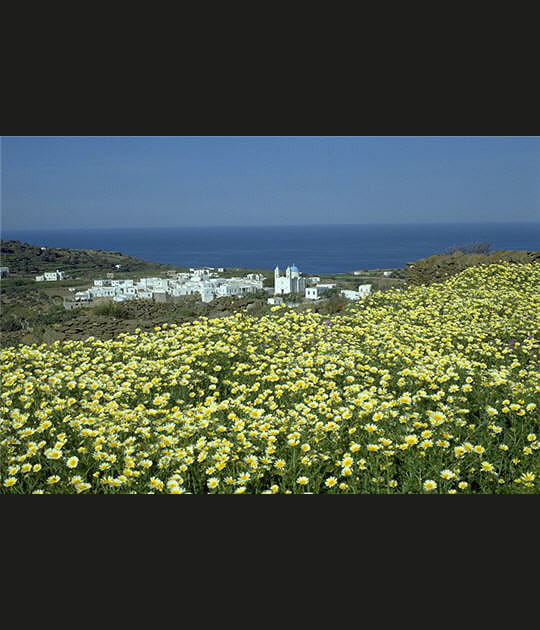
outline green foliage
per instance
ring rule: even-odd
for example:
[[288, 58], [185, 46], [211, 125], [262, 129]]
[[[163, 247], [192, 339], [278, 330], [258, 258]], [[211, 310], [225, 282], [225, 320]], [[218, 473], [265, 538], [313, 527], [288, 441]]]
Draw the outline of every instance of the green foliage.
[[113, 302], [109, 302], [94, 307], [93, 310], [94, 314], [102, 316], [112, 317], [116, 319], [125, 319], [129, 317], [129, 309], [125, 305]]
[[3, 332], [11, 332], [21, 330], [23, 330], [25, 326], [25, 320], [20, 316], [14, 313], [12, 313], [5, 316], [0, 317], [0, 330]]
[[317, 307], [317, 312], [324, 314], [331, 314], [338, 313], [344, 310], [349, 303], [347, 299], [342, 296], [338, 294], [335, 294], [330, 297], [322, 301]]
[[52, 303], [46, 308], [37, 312], [33, 318], [31, 319], [32, 325], [43, 327], [47, 327], [53, 324], [68, 321], [74, 319], [77, 315], [76, 311], [64, 309], [63, 305]]

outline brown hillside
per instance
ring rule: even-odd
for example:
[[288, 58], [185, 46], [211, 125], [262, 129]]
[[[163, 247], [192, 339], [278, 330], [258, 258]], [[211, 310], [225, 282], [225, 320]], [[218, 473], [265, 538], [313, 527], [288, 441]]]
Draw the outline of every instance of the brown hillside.
[[540, 251], [499, 250], [495, 252], [483, 254], [475, 253], [465, 253], [458, 251], [448, 254], [441, 254], [422, 259], [408, 264], [405, 271], [406, 282], [411, 285], [430, 284], [443, 281], [447, 278], [456, 274], [471, 266], [487, 265], [503, 261], [514, 263], [523, 263], [540, 262]]

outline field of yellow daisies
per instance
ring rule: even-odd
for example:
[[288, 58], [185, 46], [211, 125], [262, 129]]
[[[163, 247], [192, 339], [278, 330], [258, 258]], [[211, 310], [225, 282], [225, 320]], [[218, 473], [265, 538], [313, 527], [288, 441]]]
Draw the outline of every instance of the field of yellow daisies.
[[376, 293], [334, 317], [276, 306], [270, 316], [255, 318], [244, 315], [159, 327], [147, 334], [137, 331], [106, 341], [94, 340], [6, 348], [1, 351], [0, 454], [0, 492], [25, 494], [70, 493], [285, 493], [537, 493], [540, 488], [539, 425], [540, 369], [540, 265], [505, 264], [472, 267], [443, 283]]

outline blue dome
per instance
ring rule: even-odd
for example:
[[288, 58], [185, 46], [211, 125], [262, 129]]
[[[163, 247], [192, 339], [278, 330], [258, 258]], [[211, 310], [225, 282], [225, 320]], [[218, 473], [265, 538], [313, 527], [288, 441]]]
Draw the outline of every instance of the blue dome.
[[297, 272], [300, 270], [293, 264], [292, 268], [291, 266], [290, 268], [291, 272]]

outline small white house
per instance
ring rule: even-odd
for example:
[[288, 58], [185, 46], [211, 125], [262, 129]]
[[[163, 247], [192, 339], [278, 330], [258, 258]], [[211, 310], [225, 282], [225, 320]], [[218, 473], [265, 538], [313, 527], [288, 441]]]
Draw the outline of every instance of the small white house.
[[[53, 272], [46, 272], [44, 273], [44, 277], [45, 281], [53, 281], [64, 280], [65, 278], [65, 273], [62, 271], [57, 270]], [[36, 280], [38, 280], [38, 276], [36, 276]]]
[[324, 293], [331, 289], [337, 286], [334, 284], [319, 284], [314, 287], [306, 287], [305, 294], [306, 299], [318, 300]]
[[45, 279], [44, 275], [39, 275], [35, 277], [35, 280], [38, 282], [44, 281]]
[[284, 303], [284, 301], [282, 297], [276, 296], [271, 297], [267, 298], [267, 303], [273, 305], [280, 305]]
[[366, 284], [364, 285], [359, 285], [358, 291], [348, 290], [343, 290], [340, 292], [343, 297], [350, 300], [357, 300], [361, 298], [366, 297], [371, 291], [371, 284]]
[[386, 277], [391, 276], [392, 272], [393, 271], [384, 271], [382, 275]]
[[89, 289], [85, 291], [79, 291], [74, 294], [74, 300], [78, 302], [88, 302], [92, 300], [92, 296]]

